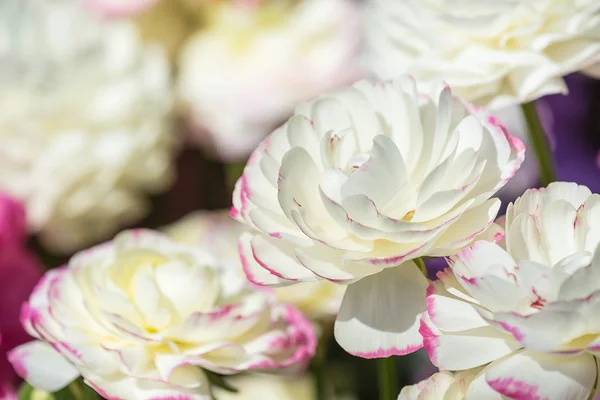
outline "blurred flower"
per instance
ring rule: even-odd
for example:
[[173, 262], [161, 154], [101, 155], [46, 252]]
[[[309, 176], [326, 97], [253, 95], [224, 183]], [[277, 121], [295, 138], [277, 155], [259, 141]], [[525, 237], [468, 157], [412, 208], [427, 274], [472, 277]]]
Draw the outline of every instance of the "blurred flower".
[[109, 18], [122, 17], [134, 15], [145, 11], [157, 3], [160, 0], [82, 0], [86, 6], [95, 12], [99, 13], [101, 16]]
[[25, 202], [30, 226], [33, 231], [40, 232], [43, 242], [55, 250], [69, 252], [110, 235], [122, 225], [131, 223], [146, 213], [144, 194], [164, 189], [170, 181], [170, 162], [175, 140], [167, 117], [171, 106], [168, 86], [169, 72], [163, 55], [158, 49], [142, 45], [134, 27], [126, 22], [99, 22], [78, 8], [78, 1], [62, 0], [41, 2], [33, 0], [5, 0], [0, 3], [0, 171], [0, 188], [13, 194]]
[[[230, 217], [226, 211], [211, 212], [207, 211], [202, 211], [190, 215], [166, 228], [165, 232], [172, 240], [198, 247], [211, 254], [227, 268], [245, 279], [237, 248], [239, 236], [247, 230], [245, 226]], [[274, 288], [277, 298], [282, 302], [292, 304], [296, 306], [312, 320], [320, 320], [333, 319], [339, 310], [345, 287], [326, 281], [317, 281], [301, 283], [292, 287]]]
[[499, 108], [510, 104], [527, 102], [551, 93], [565, 93], [567, 89], [562, 77], [572, 72], [581, 70], [600, 60], [600, 21], [598, 14], [600, 7], [597, 0], [570, 1], [566, 0], [509, 0], [491, 1], [469, 0], [409, 0], [405, 1], [383, 0], [369, 0], [366, 26], [367, 44], [366, 61], [371, 71], [380, 79], [392, 79], [403, 73], [409, 73], [421, 80], [444, 79], [450, 84], [457, 95], [476, 104]]
[[448, 371], [444, 371], [434, 374], [429, 378], [414, 385], [406, 386], [401, 391], [398, 400], [464, 400], [466, 397], [466, 393], [470, 383], [476, 376], [480, 369], [473, 369], [454, 374]]
[[0, 193], [0, 337], [0, 399], [7, 399], [2, 395], [3, 389], [7, 397], [11, 388], [16, 382], [17, 377], [6, 357], [6, 351], [29, 340], [19, 321], [19, 309], [43, 273], [40, 265], [25, 247], [26, 241], [26, 228], [25, 213], [22, 205], [18, 202], [4, 194]]
[[195, 248], [173, 243], [167, 238], [151, 231], [137, 230], [120, 234], [113, 241], [92, 248], [74, 256], [66, 267], [48, 272], [35, 289], [29, 301], [22, 309], [22, 320], [28, 332], [39, 340], [23, 345], [10, 352], [10, 359], [18, 373], [33, 386], [48, 391], [56, 391], [81, 374], [89, 385], [105, 398], [142, 399], [175, 398], [185, 400], [211, 398], [209, 381], [203, 369], [222, 374], [230, 374], [247, 370], [296, 371], [305, 367], [315, 351], [316, 341], [311, 326], [294, 307], [274, 303], [272, 298], [259, 291], [252, 291], [234, 281], [220, 270], [217, 260]]
[[336, 283], [349, 284], [336, 322], [335, 333], [338, 343], [351, 354], [369, 358], [410, 353], [421, 347], [422, 341], [418, 331], [420, 313], [424, 310], [427, 281], [412, 259], [425, 255], [437, 256], [454, 254], [492, 224], [500, 205], [499, 200], [489, 198], [512, 177], [523, 161], [524, 149], [522, 142], [508, 134], [497, 120], [453, 97], [448, 87], [440, 85], [428, 92], [420, 94], [413, 79], [405, 78], [389, 83], [363, 81], [299, 106], [293, 117], [264, 141], [252, 155], [235, 189], [231, 214], [257, 231], [242, 234], [239, 245], [244, 269], [249, 280], [258, 285], [288, 285], [299, 282], [326, 279]]
[[238, 390], [238, 394], [215, 388], [214, 392], [217, 399], [222, 400], [255, 400], [259, 399], [264, 400], [316, 400], [317, 398], [315, 394], [314, 383], [310, 375], [305, 375], [299, 378], [291, 379], [283, 379], [277, 376], [253, 375], [241, 375], [227, 381]]
[[207, 26], [187, 41], [182, 51], [179, 62], [178, 94], [189, 119], [189, 128], [194, 140], [218, 157], [228, 161], [244, 159], [269, 132], [290, 114], [299, 102], [313, 97], [322, 92], [357, 80], [361, 75], [356, 58], [361, 40], [360, 12], [357, 4], [349, 0], [305, 0], [300, 2], [275, 1], [256, 8], [240, 7], [230, 2], [215, 6]]
[[505, 226], [506, 236], [501, 244], [481, 241], [450, 258], [450, 268], [438, 275], [440, 279], [429, 287], [427, 299], [427, 312], [423, 315], [421, 328], [426, 348], [433, 363], [442, 369], [458, 370], [487, 366], [470, 386], [467, 398], [500, 399], [501, 395], [509, 398], [588, 399], [597, 380], [598, 368], [595, 358], [600, 351], [600, 326], [598, 318], [600, 293], [600, 195], [591, 193], [588, 188], [572, 183], [557, 182], [543, 189], [531, 189], [507, 209]]

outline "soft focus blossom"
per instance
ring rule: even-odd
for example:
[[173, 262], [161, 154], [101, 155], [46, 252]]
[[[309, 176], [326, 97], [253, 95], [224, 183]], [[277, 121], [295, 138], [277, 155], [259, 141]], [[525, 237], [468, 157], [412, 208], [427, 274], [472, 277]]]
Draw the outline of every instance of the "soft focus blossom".
[[469, 370], [454, 374], [447, 371], [443, 371], [432, 375], [431, 377], [416, 384], [404, 387], [401, 391], [398, 400], [464, 400], [466, 395], [466, 391], [470, 383], [481, 369], [477, 369]]
[[39, 340], [22, 345], [11, 352], [10, 359], [17, 372], [33, 386], [48, 391], [56, 391], [81, 374], [89, 385], [106, 399], [210, 399], [210, 386], [203, 369], [223, 374], [230, 374], [247, 370], [267, 370], [296, 371], [306, 366], [315, 349], [316, 341], [310, 323], [294, 308], [275, 303], [272, 298], [259, 291], [251, 291], [222, 272], [217, 260], [197, 249], [173, 243], [166, 237], [150, 231], [138, 230], [120, 234], [112, 241], [76, 254], [65, 267], [48, 272], [35, 289], [29, 301], [22, 309], [21, 319], [28, 332]]
[[0, 168], [0, 187], [24, 201], [31, 229], [40, 233], [44, 242], [53, 249], [68, 252], [112, 235], [120, 225], [131, 223], [146, 213], [145, 193], [164, 189], [170, 180], [169, 168], [174, 139], [167, 117], [170, 109], [169, 72], [163, 55], [158, 49], [142, 44], [133, 25], [126, 22], [99, 22], [80, 8], [81, 4], [71, 0], [40, 1], [30, 0], [3, 0], [0, 4]]
[[380, 79], [392, 79], [404, 72], [426, 81], [444, 79], [450, 84], [457, 95], [478, 105], [488, 105], [497, 108], [511, 104], [527, 102], [551, 93], [565, 93], [567, 89], [562, 77], [569, 73], [581, 70], [600, 60], [600, 3], [596, 0], [502, 0], [492, 1], [470, 0], [369, 0], [366, 25], [367, 47], [365, 58], [370, 70]]
[[263, 375], [242, 375], [244, 376], [234, 377], [227, 382], [237, 389], [238, 393], [229, 392], [222, 389], [215, 388], [215, 395], [217, 399], [222, 400], [313, 400], [317, 399], [313, 380], [310, 375], [305, 375], [299, 378], [291, 379], [283, 379], [277, 376]]
[[207, 149], [209, 153], [225, 160], [243, 160], [269, 132], [288, 117], [298, 103], [338, 86], [353, 82], [361, 76], [357, 56], [361, 40], [360, 12], [357, 4], [349, 0], [305, 0], [300, 2], [276, 1], [255, 8], [244, 7], [228, 2], [214, 8], [209, 24], [188, 40], [180, 54], [178, 92], [189, 121], [189, 128], [194, 140]]
[[450, 258], [451, 269], [437, 275], [441, 278], [429, 287], [427, 299], [428, 312], [423, 315], [421, 330], [427, 350], [433, 363], [442, 369], [463, 370], [486, 365], [484, 371], [471, 383], [466, 399], [500, 399], [501, 395], [515, 399], [588, 399], [598, 377], [598, 367], [595, 357], [600, 354], [600, 321], [598, 311], [600, 304], [600, 195], [591, 193], [588, 188], [572, 183], [552, 183], [548, 188], [530, 190], [508, 207], [505, 223], [506, 236], [500, 244], [481, 241]]
[[[164, 232], [174, 241], [199, 247], [204, 251], [209, 252], [226, 268], [245, 279], [237, 248], [239, 236], [247, 230], [245, 226], [230, 217], [225, 210], [213, 212], [205, 211], [194, 213], [171, 225]], [[273, 289], [279, 301], [295, 305], [310, 318], [316, 320], [332, 320], [339, 310], [345, 287], [326, 281], [317, 281], [300, 283], [294, 286], [284, 287]]]
[[109, 18], [123, 17], [135, 15], [145, 11], [156, 4], [160, 0], [80, 0], [93, 11], [104, 17]]
[[419, 315], [424, 309], [426, 280], [412, 260], [423, 255], [437, 256], [454, 254], [490, 226], [500, 205], [499, 200], [489, 198], [512, 177], [524, 159], [524, 148], [521, 141], [509, 135], [497, 120], [453, 98], [448, 87], [441, 85], [420, 95], [414, 81], [406, 77], [391, 83], [364, 81], [299, 106], [293, 117], [264, 141], [252, 155], [234, 191], [232, 216], [257, 230], [242, 234], [239, 245], [244, 269], [249, 280], [260, 285], [288, 285], [299, 282], [325, 279], [348, 286], [335, 327], [337, 341], [350, 353], [363, 357], [382, 357], [409, 353], [421, 347], [422, 339], [418, 332]]
[[42, 275], [42, 268], [26, 248], [26, 223], [24, 210], [21, 204], [8, 196], [0, 193], [0, 338], [0, 399], [5, 400], [11, 397], [2, 397], [2, 391], [8, 396], [16, 382], [17, 377], [12, 367], [6, 358], [6, 351], [29, 340], [19, 321], [19, 312], [21, 305], [27, 298], [32, 289]]

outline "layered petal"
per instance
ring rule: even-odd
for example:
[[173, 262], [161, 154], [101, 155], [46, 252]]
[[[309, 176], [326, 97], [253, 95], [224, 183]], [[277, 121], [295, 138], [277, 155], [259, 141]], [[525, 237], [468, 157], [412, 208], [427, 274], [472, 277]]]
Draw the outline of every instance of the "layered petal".
[[365, 358], [379, 358], [411, 353], [422, 347], [422, 338], [418, 331], [420, 317], [425, 308], [425, 291], [427, 280], [414, 262], [410, 261], [395, 268], [386, 269], [380, 273], [365, 278], [348, 286], [335, 325], [335, 336], [338, 343], [349, 353]]

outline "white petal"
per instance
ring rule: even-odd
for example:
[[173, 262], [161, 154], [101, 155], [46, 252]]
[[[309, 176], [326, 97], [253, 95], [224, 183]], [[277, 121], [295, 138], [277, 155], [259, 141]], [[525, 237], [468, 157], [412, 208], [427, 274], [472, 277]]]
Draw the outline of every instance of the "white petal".
[[40, 341], [32, 341], [17, 347], [10, 352], [8, 357], [16, 372], [32, 386], [38, 389], [50, 392], [55, 392], [65, 387], [79, 376], [79, 371], [47, 343]]
[[588, 399], [597, 377], [597, 366], [593, 356], [588, 353], [573, 357], [558, 357], [530, 351], [523, 351], [501, 362], [487, 368], [486, 379], [489, 385], [496, 391], [512, 399], [544, 399], [553, 400], [576, 399]]
[[335, 338], [345, 350], [354, 355], [365, 358], [378, 358], [411, 353], [422, 347], [422, 339], [418, 331], [420, 316], [425, 309], [425, 293], [427, 286], [427, 281], [414, 262], [410, 261], [397, 267], [389, 268], [361, 280], [348, 286], [335, 325]]
[[433, 364], [441, 369], [456, 370], [463, 370], [480, 366], [509, 354], [522, 347], [519, 343], [507, 334], [491, 326], [477, 328], [454, 332], [444, 332], [438, 329], [432, 322], [427, 312], [421, 319], [420, 333], [423, 337], [423, 343]]

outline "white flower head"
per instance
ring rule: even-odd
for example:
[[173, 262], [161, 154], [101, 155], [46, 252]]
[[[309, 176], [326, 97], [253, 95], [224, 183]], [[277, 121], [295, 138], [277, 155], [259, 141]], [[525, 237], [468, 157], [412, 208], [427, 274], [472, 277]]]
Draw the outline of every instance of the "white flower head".
[[40, 232], [43, 242], [55, 250], [70, 252], [109, 237], [123, 224], [130, 224], [144, 215], [147, 210], [145, 194], [164, 190], [171, 180], [170, 163], [176, 139], [171, 129], [170, 117], [169, 68], [160, 50], [142, 43], [134, 26], [125, 21], [101, 22], [82, 10], [80, 2], [68, 0], [45, 1], [27, 0], [7, 0], [0, 2], [0, 157], [0, 187], [25, 202], [31, 231]]
[[362, 76], [358, 58], [362, 35], [360, 8], [353, 0], [306, 0], [299, 2], [269, 2], [253, 7], [245, 7], [234, 2], [210, 6], [215, 9], [212, 22], [188, 40], [181, 52], [179, 63], [178, 96], [188, 113], [190, 136], [211, 154], [225, 160], [243, 160], [252, 152], [264, 137], [290, 115], [297, 104], [321, 93], [355, 81]]
[[274, 302], [272, 297], [231, 281], [231, 276], [222, 273], [218, 260], [194, 248], [173, 243], [166, 237], [151, 231], [137, 230], [119, 234], [113, 241], [92, 248], [75, 255], [66, 267], [48, 272], [35, 289], [30, 299], [22, 308], [21, 318], [27, 332], [39, 340], [18, 347], [11, 352], [10, 359], [17, 372], [33, 386], [48, 391], [56, 391], [81, 374], [90, 386], [107, 399], [160, 399], [203, 400], [210, 399], [210, 387], [204, 369], [226, 375], [248, 370], [265, 371], [297, 371], [305, 367], [315, 351], [316, 341], [310, 323], [293, 307]]
[[549, 93], [566, 93], [565, 75], [587, 68], [600, 60], [600, 7], [597, 0], [569, 1], [565, 0], [368, 0], [366, 25], [367, 47], [365, 59], [369, 69], [380, 79], [391, 79], [408, 72], [424, 82], [443, 78], [451, 85], [457, 95], [478, 105], [489, 105], [497, 109], [510, 104], [529, 102]]
[[598, 378], [596, 356], [600, 354], [600, 319], [598, 315], [600, 298], [600, 195], [591, 193], [588, 188], [572, 183], [551, 183], [547, 188], [529, 190], [508, 208], [505, 225], [506, 235], [499, 243], [479, 241], [450, 258], [451, 268], [439, 274], [440, 280], [433, 283], [428, 290], [427, 311], [423, 316], [421, 330], [427, 350], [434, 364], [442, 369], [459, 370], [486, 366], [469, 387], [466, 399], [532, 398], [557, 399], [588, 399]]
[[[195, 246], [212, 255], [230, 273], [246, 280], [238, 252], [238, 240], [241, 234], [247, 231], [247, 227], [230, 217], [226, 210], [220, 211], [202, 211], [194, 213], [167, 227], [164, 232], [174, 241]], [[325, 322], [332, 319], [338, 313], [345, 288], [325, 280], [299, 283], [293, 286], [280, 287], [273, 290], [278, 300], [283, 303], [292, 304], [312, 320]]]
[[414, 351], [422, 345], [418, 331], [418, 315], [424, 308], [426, 280], [412, 260], [423, 255], [439, 256], [454, 254], [488, 228], [497, 214], [500, 200], [489, 198], [512, 177], [524, 159], [524, 148], [521, 141], [509, 135], [497, 120], [466, 105], [452, 96], [449, 88], [441, 84], [427, 93], [419, 93], [414, 80], [408, 77], [389, 83], [363, 81], [299, 106], [293, 116], [262, 143], [253, 154], [236, 186], [231, 215], [255, 229], [242, 235], [239, 244], [244, 269], [249, 280], [257, 284], [279, 286], [322, 279], [349, 285], [336, 324], [336, 339], [348, 352], [364, 357], [378, 357]]

